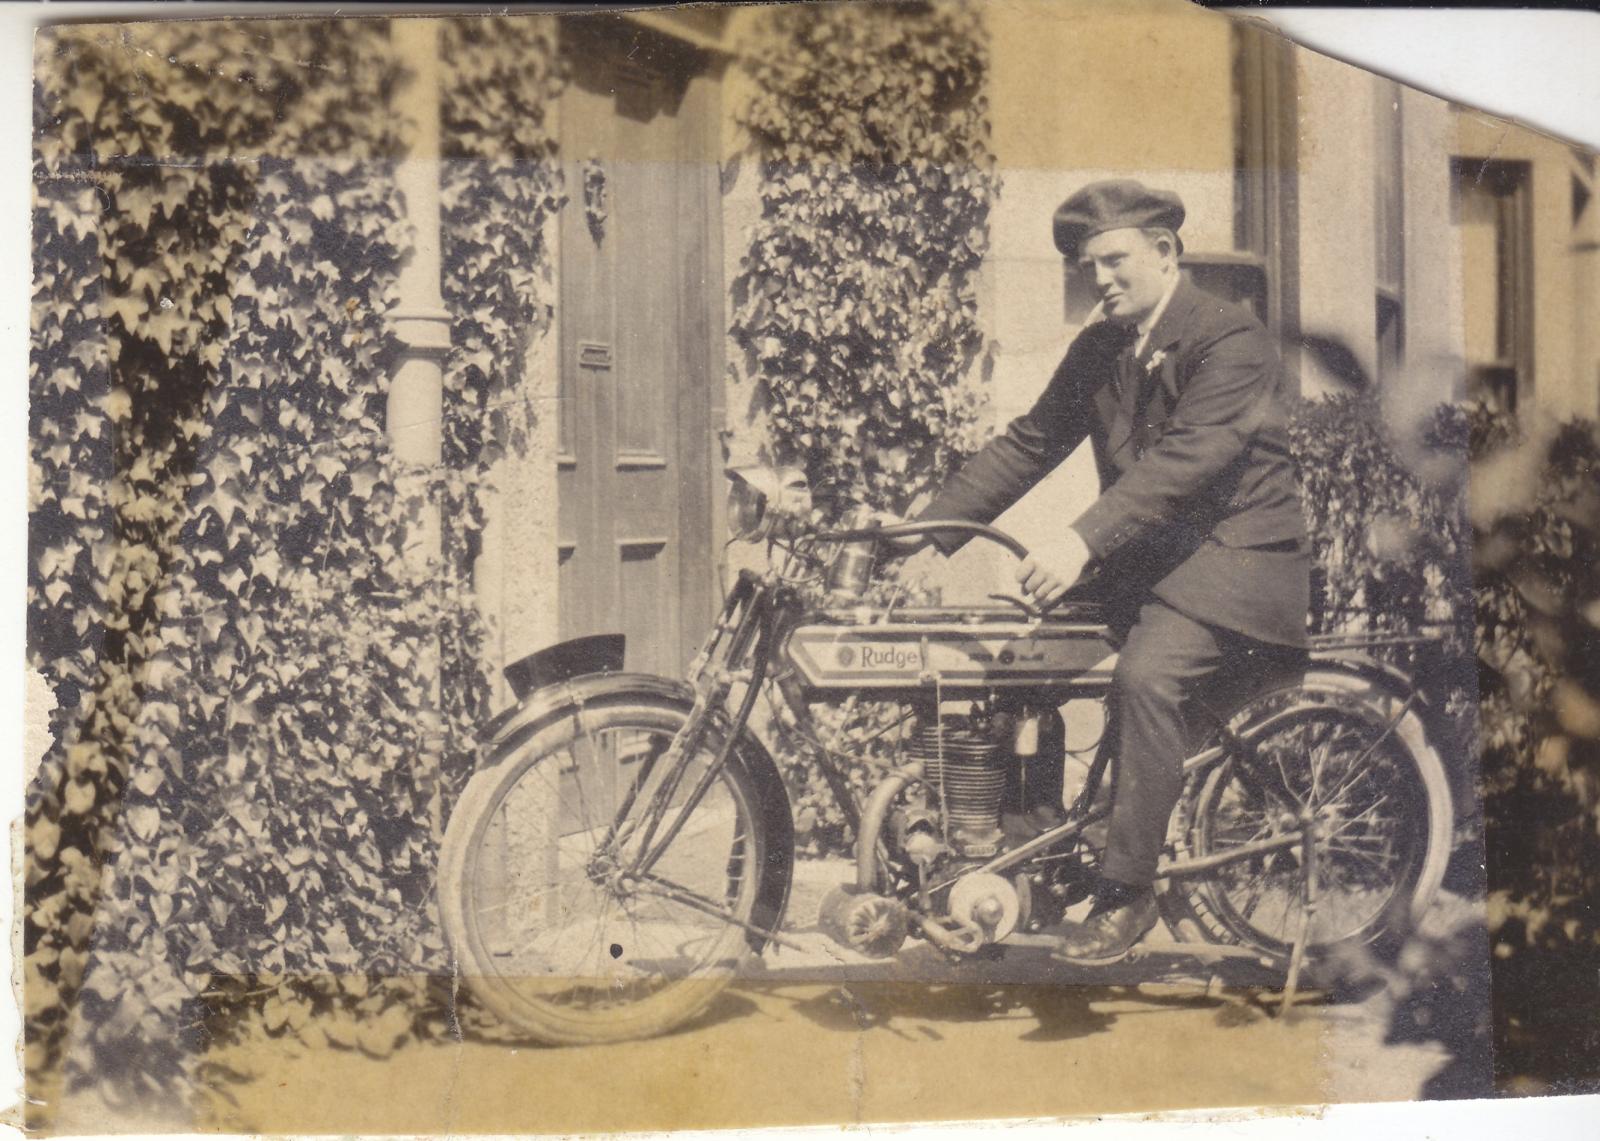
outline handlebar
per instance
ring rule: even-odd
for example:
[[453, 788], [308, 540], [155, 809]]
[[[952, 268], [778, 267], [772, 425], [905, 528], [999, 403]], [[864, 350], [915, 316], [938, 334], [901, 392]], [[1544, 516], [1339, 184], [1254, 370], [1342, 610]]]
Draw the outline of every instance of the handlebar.
[[[814, 533], [816, 538], [825, 542], [861, 542], [940, 532], [964, 533], [992, 541], [1023, 561], [1029, 557], [1030, 551], [1015, 537], [992, 526], [968, 521], [950, 520], [929, 520], [908, 522]], [[1095, 599], [1084, 600], [1079, 592], [1086, 586], [1093, 586], [1097, 576], [1090, 576], [1069, 589], [1051, 603], [1039, 606], [1012, 595], [989, 595], [994, 599], [1016, 606], [1031, 619], [1042, 618], [1064, 605], [1098, 610], [1100, 603]]]
[[916, 521], [854, 529], [820, 532], [815, 537], [826, 542], [851, 542], [886, 539], [940, 532], [958, 532], [985, 538], [1001, 546], [1021, 560], [1029, 556], [1029, 550], [1014, 537], [989, 525], [966, 521]]

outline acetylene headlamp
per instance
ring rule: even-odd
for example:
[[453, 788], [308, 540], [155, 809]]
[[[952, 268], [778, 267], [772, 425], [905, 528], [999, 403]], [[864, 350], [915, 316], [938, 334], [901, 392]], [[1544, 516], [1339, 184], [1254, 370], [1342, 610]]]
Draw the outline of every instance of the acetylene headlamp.
[[752, 465], [725, 469], [730, 485], [727, 504], [728, 527], [733, 537], [740, 540], [758, 540], [772, 533], [780, 520], [805, 517], [812, 510], [809, 484], [803, 472], [795, 468], [774, 468]]

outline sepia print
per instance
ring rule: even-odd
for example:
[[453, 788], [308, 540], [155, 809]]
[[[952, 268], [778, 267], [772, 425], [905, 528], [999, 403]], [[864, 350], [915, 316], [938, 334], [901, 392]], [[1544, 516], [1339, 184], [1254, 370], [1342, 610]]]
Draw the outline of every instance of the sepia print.
[[49, 728], [26, 792], [20, 932], [28, 1127], [44, 1132], [550, 1133], [1006, 1118], [1595, 1091], [1600, 1073], [1600, 224], [1595, 153], [1443, 101], [1181, 0], [966, 0], [522, 14], [55, 24], [35, 40], [27, 643], [33, 718]]

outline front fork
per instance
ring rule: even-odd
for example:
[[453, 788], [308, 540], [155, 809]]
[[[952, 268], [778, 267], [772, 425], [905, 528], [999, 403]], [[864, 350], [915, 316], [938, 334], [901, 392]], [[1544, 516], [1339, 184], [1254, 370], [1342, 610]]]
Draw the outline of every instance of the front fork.
[[[600, 849], [622, 880], [637, 880], [647, 876], [679, 834], [726, 765], [759, 696], [775, 635], [767, 598], [750, 578], [741, 577], [708, 639], [691, 666], [689, 680], [697, 695], [686, 721], [658, 762], [640, 774], [611, 826]], [[736, 683], [747, 685], [743, 700], [717, 751], [681, 803], [674, 810], [673, 803], [694, 760], [699, 754], [711, 721], [724, 707]], [[644, 784], [658, 766], [663, 772], [645, 807], [640, 824], [625, 836], [622, 828]], [[723, 637], [731, 639], [720, 667], [713, 667]], [[631, 843], [632, 857], [619, 859], [615, 847], [622, 842]], [[742, 667], [747, 655], [751, 665]]]

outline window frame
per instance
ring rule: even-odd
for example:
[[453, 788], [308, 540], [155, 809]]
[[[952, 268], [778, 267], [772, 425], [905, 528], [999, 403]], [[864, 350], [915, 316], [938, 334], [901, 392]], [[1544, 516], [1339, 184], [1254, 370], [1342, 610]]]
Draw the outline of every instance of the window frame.
[[1233, 83], [1235, 126], [1235, 184], [1234, 241], [1237, 259], [1254, 262], [1262, 282], [1264, 322], [1284, 346], [1286, 365], [1298, 376], [1298, 362], [1293, 351], [1299, 336], [1298, 149], [1298, 74], [1295, 46], [1285, 38], [1240, 22], [1233, 30]]
[[1495, 358], [1488, 360], [1466, 360], [1469, 395], [1475, 398], [1488, 397], [1501, 411], [1514, 412], [1534, 397], [1534, 277], [1533, 256], [1532, 165], [1529, 161], [1471, 156], [1451, 157], [1451, 216], [1453, 225], [1460, 226], [1464, 189], [1486, 190], [1496, 202]]

